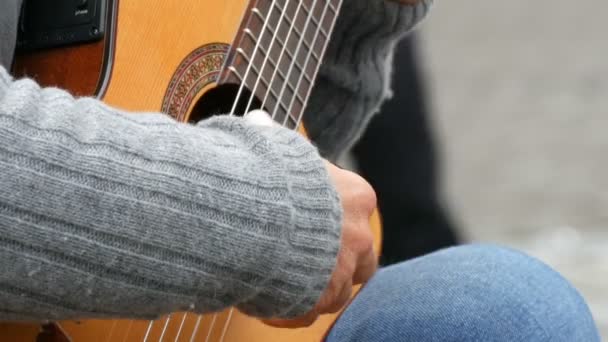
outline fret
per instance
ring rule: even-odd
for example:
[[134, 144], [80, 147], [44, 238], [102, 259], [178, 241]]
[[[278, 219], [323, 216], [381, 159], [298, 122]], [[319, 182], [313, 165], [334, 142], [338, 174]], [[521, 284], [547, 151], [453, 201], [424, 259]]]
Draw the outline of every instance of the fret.
[[[312, 15], [311, 19], [315, 24], [318, 29], [319, 27], [319, 32], [322, 34], [325, 39], [329, 38], [329, 35], [322, 26], [320, 22], [313, 16]], [[302, 3], [302, 7], [306, 13], [307, 14], [311, 13], [311, 9], [307, 7], [306, 7], [305, 3]]]
[[293, 128], [295, 128], [295, 126], [298, 122], [298, 121], [297, 117], [294, 117], [294, 114], [287, 115], [287, 110], [282, 107], [281, 106], [281, 111], [276, 112], [274, 117], [273, 119], [277, 122], [285, 122], [286, 119], [289, 120], [288, 125], [289, 123], [288, 127]]
[[[329, 3], [326, 3], [323, 7], [322, 13], [320, 14], [321, 20], [324, 20], [327, 14], [327, 11], [329, 7]], [[314, 34], [314, 36], [312, 40], [314, 45], [316, 43], [318, 38], [319, 38], [319, 32], [321, 32], [317, 30]], [[311, 55], [309, 53], [306, 58], [304, 62], [304, 66], [305, 68], [308, 64], [310, 60]], [[303, 79], [300, 75], [300, 77], [296, 85], [296, 88], [300, 88], [301, 83]], [[293, 104], [293, 98], [291, 103], [290, 101], [289, 109], [290, 111]], [[308, 89], [312, 87], [312, 84], [310, 84], [304, 89]], [[313, 14], [309, 12], [309, 16]]]
[[[338, 11], [332, 6], [332, 10], [334, 13], [333, 17], [330, 19], [330, 23], [328, 27], [329, 27], [333, 28], [336, 22], [337, 18]], [[300, 124], [303, 118], [304, 111], [306, 107], [306, 103], [305, 103], [300, 110], [298, 117], [298, 123], [297, 121], [296, 126], [297, 128]], [[326, 49], [329, 42], [329, 40], [326, 40], [321, 51], [325, 52]], [[306, 97], [305, 98], [309, 97], [312, 91], [313, 87], [312, 86], [308, 88]], [[315, 76], [317, 74], [319, 70], [320, 64], [318, 64], [314, 73]], [[333, 0], [337, 2], [339, 7], [340, 6], [341, 6], [343, 0]], [[328, 0], [330, 5], [332, 0], [330, 0]]]
[[[312, 21], [320, 31], [324, 37], [328, 39], [329, 35], [326, 31], [321, 25], [319, 21], [314, 16], [310, 18]], [[300, 5], [303, 10], [304, 10], [306, 15], [311, 12], [309, 8], [308, 8], [304, 2], [303, 1]], [[285, 16], [284, 19], [288, 24], [289, 25], [293, 25], [294, 19], [295, 18], [290, 18], [289, 16]], [[295, 26], [294, 29], [300, 36], [302, 35], [300, 31]], [[281, 10], [276, 3], [274, 6], [277, 10]], [[310, 44], [307, 45], [310, 46]]]
[[244, 76], [242, 76], [234, 66], [229, 66], [228, 69], [237, 79], [240, 82], [244, 82]]
[[[264, 87], [265, 86], [267, 91], [271, 93], [274, 97], [278, 99], [278, 95], [274, 89], [270, 86], [270, 82], [264, 78], [260, 70], [252, 62], [252, 69], [256, 75], [254, 75], [258, 77], [262, 83]], [[251, 60], [242, 49], [238, 48], [237, 52], [247, 63], [251, 63]], [[302, 97], [299, 93], [295, 94], [296, 99], [302, 103], [306, 103]], [[295, 92], [295, 87], [290, 84], [286, 84], [294, 94]], [[286, 110], [289, 108], [280, 101], [279, 102], [284, 108]], [[243, 81], [241, 76], [240, 78], [242, 82]]]
[[[273, 97], [269, 99], [269, 103], [268, 107], [272, 109], [268, 111], [273, 111], [278, 106], [279, 111], [276, 112], [275, 116], [276, 122], [283, 122], [288, 117], [291, 124], [290, 128], [294, 128], [298, 121], [294, 116], [300, 114], [299, 112], [292, 109], [290, 115], [287, 115], [288, 111], [287, 105], [280, 101], [279, 101], [278, 97], [274, 91], [273, 93]], [[239, 82], [248, 83], [244, 80], [244, 76], [238, 71], [236, 67], [230, 65], [227, 69], [230, 73], [234, 75]], [[299, 102], [298, 106], [303, 106], [304, 102]]]
[[[297, 28], [297, 24], [285, 25], [285, 22], [278, 23], [277, 17], [280, 17], [280, 12], [275, 16], [270, 16], [276, 20], [271, 20], [267, 26], [267, 31], [256, 36], [251, 31], [251, 36], [256, 42], [259, 38], [268, 42], [262, 46], [270, 46], [273, 38], [276, 41], [271, 52], [264, 52], [270, 55], [275, 55], [275, 49], [283, 50], [276, 53], [280, 55], [286, 54], [289, 59], [286, 66], [288, 69], [292, 62], [299, 72], [307, 72], [307, 82], [312, 83], [312, 79], [309, 75], [314, 71], [314, 66], [305, 71], [302, 66], [302, 62], [305, 57], [294, 55], [294, 51], [298, 51], [297, 47], [300, 42], [300, 36], [297, 35], [296, 31], [300, 32]], [[288, 18], [294, 16], [299, 12], [295, 9], [301, 4], [290, 0], [286, 5], [284, 16]], [[257, 20], [261, 20], [266, 16], [258, 9], [251, 10]], [[281, 58], [278, 63], [279, 70], [283, 69], [284, 60]], [[305, 42], [306, 50], [314, 51], [309, 42]], [[320, 57], [315, 52], [315, 58]], [[276, 11], [280, 9], [279, 7], [275, 7]], [[301, 51], [304, 49], [298, 49]]]
[[329, 1], [328, 4], [329, 9], [333, 12], [334, 15], [337, 15], [339, 12], [337, 8], [330, 2], [332, 1]]
[[[255, 75], [253, 76], [257, 76], [263, 85], [267, 87], [270, 85], [268, 80], [265, 79], [262, 73], [254, 63], [251, 63], [251, 59], [241, 48], [237, 48], [237, 53], [249, 64], [251, 64], [251, 70], [253, 70]], [[272, 92], [274, 90], [270, 89], [271, 93]]]
[[[306, 32], [299, 33], [307, 38], [303, 39], [309, 43], [306, 50], [300, 49], [300, 55], [296, 59], [302, 62], [305, 59], [312, 59], [309, 63], [311, 64], [313, 71], [315, 65], [321, 62], [321, 54], [323, 51], [324, 42], [328, 41], [328, 37], [323, 34], [322, 27], [331, 27], [331, 21], [327, 21], [327, 15], [322, 16], [323, 8], [325, 8], [328, 0], [320, 0], [315, 2], [314, 0], [300, 0], [303, 8], [303, 13], [295, 20], [295, 26], [300, 27], [304, 27]], [[308, 50], [312, 51], [313, 54], [309, 56]], [[314, 23], [324, 23], [320, 25]], [[315, 36], [319, 38], [314, 39]]]
[[[296, 126], [305, 107], [317, 73], [342, 0], [255, 0], [250, 0], [250, 4], [245, 15], [238, 33], [233, 43], [218, 83], [241, 83], [260, 100], [267, 111], [275, 114], [275, 119], [279, 122], [286, 120], [292, 128]], [[248, 101], [248, 98], [240, 100]]]
[[[271, 69], [273, 72], [276, 68], [277, 73], [284, 82], [277, 84], [280, 88], [285, 83], [291, 92], [295, 94], [295, 85], [301, 74], [308, 84], [312, 84], [312, 80], [304, 70], [302, 65], [292, 60], [283, 59], [281, 62], [283, 66], [277, 66], [277, 62], [272, 57], [272, 53], [268, 53], [264, 43], [259, 44], [259, 49], [266, 59], [267, 58], [271, 65]], [[288, 69], [291, 64], [295, 67], [290, 76], [291, 79], [288, 82], [287, 77], [282, 69]], [[246, 29], [246, 35], [251, 39], [251, 43], [253, 44], [257, 43], [257, 39], [250, 30]], [[306, 89], [303, 89], [297, 93], [298, 100], [304, 103], [303, 94], [306, 94]], [[310, 65], [306, 68], [310, 68], [312, 73], [314, 70], [314, 65]], [[247, 60], [247, 64], [252, 61]]]
[[[267, 57], [272, 65], [273, 68], [278, 68], [279, 76], [280, 74], [284, 80], [286, 77], [282, 71], [278, 66], [276, 61], [272, 59], [271, 54], [269, 54], [266, 48], [262, 43], [259, 48]], [[292, 53], [285, 47], [285, 52], [291, 60], [288, 62], [294, 63], [294, 66], [298, 69], [299, 73], [304, 71], [304, 67], [296, 61], [294, 61], [294, 57]], [[245, 33], [251, 40], [252, 38], [253, 43], [257, 42], [257, 39], [250, 30], [246, 29]], [[284, 42], [280, 38], [276, 37], [277, 41], [282, 49], [284, 46]], [[308, 82], [312, 83], [312, 80], [308, 74], [304, 73], [304, 77]]]
[[[315, 53], [313, 48], [310, 42], [306, 41], [306, 39], [300, 39], [304, 34], [298, 30], [297, 26], [294, 26], [293, 30], [297, 35], [296, 39], [304, 45], [308, 51], [312, 52], [313, 55], [318, 62], [321, 58]], [[264, 20], [264, 16], [258, 9], [254, 9], [253, 12], [260, 20]], [[267, 24], [266, 29], [270, 34], [274, 36], [276, 32], [274, 31], [278, 28], [273, 28]], [[289, 26], [294, 25], [290, 18], [284, 17], [285, 21]], [[277, 34], [276, 38], [279, 43], [284, 47], [285, 43]], [[303, 4], [301, 8], [305, 8]], [[288, 49], [287, 52], [291, 53]]]
[[[302, 31], [304, 34], [300, 37], [299, 42], [305, 40], [306, 35], [310, 22], [309, 17], [313, 14], [310, 13], [302, 26], [304, 27]], [[288, 67], [287, 76], [288, 80], [284, 83], [289, 83], [291, 74], [294, 69], [293, 64]], [[296, 47], [295, 58], [296, 61], [299, 57], [299, 53], [302, 49], [302, 45], [298, 44], [299, 45]], [[280, 97], [284, 96], [285, 90], [287, 89], [284, 85], [281, 89], [279, 96]], [[301, 77], [297, 77], [296, 89], [299, 90], [299, 86]], [[294, 98], [292, 98], [289, 107], [290, 111], [292, 106]], [[276, 110], [271, 113], [274, 115]], [[304, 68], [306, 67], [306, 63], [304, 63]], [[292, 25], [296, 27], [299, 25]], [[296, 21], [298, 18], [296, 16]]]
[[[286, 19], [285, 19], [289, 26], [294, 25], [293, 32], [295, 32], [297, 36], [296, 39], [298, 39], [315, 58], [318, 62], [321, 58], [315, 53], [311, 43], [306, 40], [302, 32], [298, 30], [297, 26], [293, 22]], [[304, 5], [302, 5], [302, 8], [304, 8]]]

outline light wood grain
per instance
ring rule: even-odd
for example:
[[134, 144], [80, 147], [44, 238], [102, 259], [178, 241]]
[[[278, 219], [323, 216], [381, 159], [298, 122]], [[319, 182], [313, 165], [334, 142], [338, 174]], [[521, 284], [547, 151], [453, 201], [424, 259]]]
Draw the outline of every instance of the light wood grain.
[[195, 1], [163, 1], [159, 0], [145, 1], [124, 0], [119, 2], [117, 36], [114, 65], [111, 75], [111, 84], [103, 98], [105, 102], [128, 110], [147, 111], [159, 111], [169, 82], [174, 72], [182, 60], [195, 49], [205, 44], [219, 42], [230, 44], [235, 36], [248, 1], [244, 0], [216, 1], [205, 0]]

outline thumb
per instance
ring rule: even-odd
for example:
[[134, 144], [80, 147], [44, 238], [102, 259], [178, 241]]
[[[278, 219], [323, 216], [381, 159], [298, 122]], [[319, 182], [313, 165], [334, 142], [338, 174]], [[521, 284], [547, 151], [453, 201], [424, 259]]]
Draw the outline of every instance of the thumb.
[[249, 124], [261, 126], [271, 126], [276, 125], [276, 124], [268, 113], [262, 110], [257, 109], [252, 111], [245, 115], [244, 114], [244, 118]]

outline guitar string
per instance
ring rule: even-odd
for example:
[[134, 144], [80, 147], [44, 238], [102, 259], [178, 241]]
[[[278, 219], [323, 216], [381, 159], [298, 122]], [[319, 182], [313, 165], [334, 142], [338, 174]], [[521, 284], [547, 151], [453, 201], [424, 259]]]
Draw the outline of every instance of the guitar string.
[[169, 314], [167, 317], [167, 318], [164, 325], [160, 336], [158, 341], [161, 342], [164, 337], [165, 334], [168, 327], [169, 323], [170, 322], [173, 315], [174, 314]]
[[195, 326], [191, 335], [190, 342], [193, 342], [195, 337], [196, 337], [201, 321], [203, 317], [203, 315], [198, 315], [197, 320], [195, 324]]
[[[305, 71], [311, 58], [310, 58], [314, 53], [314, 47], [317, 42], [317, 40], [322, 29], [322, 24], [325, 19], [331, 0], [327, 0], [320, 18], [319, 20], [320, 26], [316, 31], [314, 35], [313, 39], [311, 43], [311, 48], [305, 59], [304, 64], [302, 67], [302, 71], [296, 84], [295, 89], [296, 94], [299, 93], [300, 87], [305, 74]], [[288, 113], [290, 113], [297, 97], [294, 95], [292, 98], [288, 107]], [[299, 117], [297, 121], [296, 128], [299, 124], [304, 112], [304, 104], [302, 104], [302, 108]], [[321, 64], [321, 60], [319, 60], [316, 67]], [[309, 89], [313, 87], [313, 84], [309, 84]], [[329, 39], [329, 37], [326, 38], [326, 44]], [[310, 10], [314, 12], [315, 8]], [[286, 121], [282, 124], [284, 126]], [[305, 100], [308, 98], [304, 98]], [[286, 120], [287, 115], [285, 119]]]
[[148, 325], [147, 330], [144, 337], [143, 342], [147, 342], [147, 340], [151, 331], [152, 327], [156, 321], [151, 319]]
[[[240, 98], [243, 92], [247, 78], [253, 66], [253, 61], [249, 61], [247, 68], [243, 77], [243, 79], [236, 96], [236, 101], [234, 103], [229, 115], [234, 115]], [[259, 39], [256, 43], [252, 55], [254, 59], [261, 44], [263, 35], [266, 31], [266, 28], [268, 24], [271, 13], [272, 14], [274, 7], [276, 3], [276, 0], [272, 0], [269, 11], [264, 20]], [[258, 9], [255, 6], [254, 9]]]
[[[322, 59], [325, 54], [329, 45], [330, 40], [340, 11], [342, 7], [343, 0], [337, 0], [337, 6], [331, 23], [328, 31], [326, 32], [327, 34], [326, 40], [321, 51], [320, 56]], [[304, 116], [304, 112], [308, 103], [304, 103], [304, 104], [301, 110], [301, 114], [298, 118], [296, 124], [295, 129], [298, 129]], [[321, 59], [317, 64], [313, 74], [315, 77], [318, 73], [322, 63]], [[308, 99], [312, 91], [314, 85], [311, 84], [307, 91], [306, 95], [303, 99]], [[327, 0], [329, 5], [332, 0]]]
[[[282, 84], [281, 90], [277, 99], [281, 99], [287, 87], [288, 81], [290, 77], [294, 67], [297, 62], [297, 58], [300, 50], [303, 44], [301, 43], [305, 40], [306, 32], [311, 21], [312, 16], [318, 0], [313, 0], [313, 2], [304, 26], [302, 30], [302, 34], [299, 41], [294, 54], [294, 60], [291, 64], [285, 77], [286, 81]], [[277, 111], [280, 106], [275, 106], [275, 107], [271, 116], [273, 118], [277, 115]], [[282, 125], [284, 126], [288, 117], [290, 117], [290, 113], [287, 111], [285, 119]], [[302, 69], [302, 73], [306, 72]], [[295, 88], [294, 91], [298, 91]], [[294, 97], [297, 95], [294, 93]]]
[[[314, 55], [314, 47], [317, 41], [319, 34], [323, 29], [323, 25], [331, 0], [327, 0], [324, 7], [319, 21], [319, 25], [316, 29], [310, 46], [311, 48], [306, 56], [300, 75], [294, 89], [294, 94], [290, 102], [284, 121], [282, 125], [285, 126], [296, 97], [299, 92], [302, 79], [303, 79], [311, 56]], [[289, 82], [289, 76], [293, 67], [297, 62], [298, 53], [303, 41], [305, 41], [306, 33], [309, 24], [312, 19], [314, 12], [316, 8], [317, 0], [314, 0], [308, 15], [307, 20], [301, 34], [300, 40], [293, 60], [285, 80], [285, 82]], [[261, 68], [259, 78], [262, 77], [265, 65], [271, 54], [273, 44], [282, 23], [283, 16], [281, 14], [273, 40], [267, 51], [267, 55]], [[295, 25], [299, 11], [303, 2], [300, 2], [287, 37], [284, 42], [283, 49], [281, 52], [281, 56], [288, 45], [290, 35]], [[231, 307], [220, 338], [220, 342], [224, 341], [234, 311]], [[265, 98], [268, 96], [274, 80], [274, 76], [280, 65], [280, 56], [276, 68], [266, 93]], [[247, 112], [254, 96], [259, 79], [254, 88], [250, 96], [249, 103], [245, 112]], [[305, 104], [304, 105], [297, 120], [296, 127], [298, 127], [303, 116]], [[328, 45], [329, 37], [326, 37], [326, 41], [323, 45], [321, 56], [323, 56]], [[334, 26], [337, 17], [337, 13], [335, 13], [330, 29]], [[320, 59], [315, 67], [315, 74], [319, 71]], [[304, 99], [308, 97], [311, 89], [313, 85], [311, 84], [307, 91], [307, 95]], [[289, 4], [289, 0], [286, 0], [285, 10]], [[277, 114], [273, 113], [272, 118], [274, 119]], [[341, 0], [340, 0], [338, 8], [341, 8]], [[280, 101], [280, 95], [276, 102]], [[251, 57], [252, 64], [254, 59]]]
[[[303, 8], [303, 1], [298, 1], [297, 9], [292, 20], [292, 24], [289, 29], [288, 33], [285, 40], [285, 44], [284, 44], [278, 59], [276, 63], [275, 69], [269, 83], [268, 88], [266, 92], [262, 101], [261, 108], [264, 108], [269, 95], [271, 92], [272, 87], [274, 83], [275, 78], [277, 74], [286, 51], [287, 51], [289, 40], [290, 39], [295, 27], [295, 23], [299, 15], [300, 10]], [[280, 100], [278, 97], [276, 106], [280, 104]], [[252, 92], [252, 99], [254, 95], [256, 92]], [[288, 78], [283, 81], [288, 82]], [[288, 0], [286, 1], [289, 3], [292, 1]]]
[[210, 328], [209, 329], [207, 333], [207, 335], [205, 341], [208, 341], [211, 335], [213, 330], [213, 326], [214, 326], [217, 319], [217, 315], [219, 314], [215, 314], [213, 317]]
[[[281, 11], [276, 30], [274, 32], [265, 57], [261, 67], [260, 66], [260, 71], [251, 93], [252, 94], [249, 98], [249, 100], [244, 113], [248, 113], [251, 105], [255, 97], [254, 95], [260, 82], [263, 78], [264, 71], [269, 60], [275, 43], [275, 42], [279, 41], [277, 37], [282, 23], [286, 14], [290, 2], [289, 0], [285, 0], [285, 3]], [[274, 8], [269, 8], [270, 13], [274, 12]], [[288, 40], [285, 40], [284, 47], [288, 44]], [[250, 58], [252, 64], [254, 62], [254, 58]], [[260, 35], [260, 40], [262, 40], [263, 32]], [[278, 68], [278, 65], [275, 66]]]
[[174, 341], [176, 342], [178, 341], [185, 323], [186, 319], [188, 315], [188, 313], [186, 312], [184, 312], [179, 328]]

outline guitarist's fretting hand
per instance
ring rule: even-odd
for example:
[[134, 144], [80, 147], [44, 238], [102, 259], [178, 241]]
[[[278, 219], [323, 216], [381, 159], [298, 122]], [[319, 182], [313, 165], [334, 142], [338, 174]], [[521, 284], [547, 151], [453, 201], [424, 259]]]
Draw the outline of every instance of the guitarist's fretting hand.
[[[334, 271], [327, 287], [316, 306], [305, 316], [292, 320], [274, 320], [265, 322], [273, 326], [294, 328], [308, 326], [315, 322], [319, 315], [329, 313], [334, 313], [342, 309], [348, 302], [352, 294], [352, 286], [366, 282], [375, 272], [377, 268], [377, 257], [373, 249], [373, 236], [370, 224], [370, 218], [376, 206], [376, 198], [374, 190], [363, 178], [352, 172], [341, 169], [326, 161], [328, 171], [341, 200], [343, 211], [341, 245]], [[262, 111], [253, 111], [245, 117], [251, 123], [263, 125], [273, 125], [272, 119]]]

